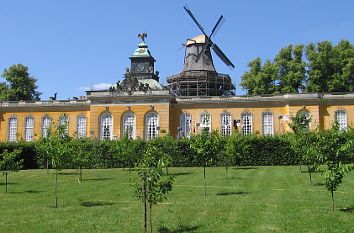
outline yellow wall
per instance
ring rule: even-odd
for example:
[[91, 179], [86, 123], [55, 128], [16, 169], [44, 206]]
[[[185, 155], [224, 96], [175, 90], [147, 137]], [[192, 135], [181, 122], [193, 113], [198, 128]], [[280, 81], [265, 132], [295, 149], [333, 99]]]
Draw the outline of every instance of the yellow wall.
[[100, 118], [101, 114], [108, 111], [113, 114], [113, 137], [118, 138], [123, 137], [121, 128], [122, 116], [128, 111], [134, 112], [136, 119], [136, 136], [139, 138], [144, 138], [145, 132], [145, 116], [149, 111], [154, 111], [158, 114], [160, 130], [165, 130], [175, 136], [177, 135], [177, 128], [180, 123], [180, 116], [184, 111], [192, 115], [192, 132], [200, 132], [200, 127], [196, 126], [196, 122], [200, 122], [200, 114], [205, 111], [211, 114], [212, 126], [213, 130], [220, 130], [220, 114], [225, 111], [230, 113], [232, 120], [240, 120], [242, 112], [248, 112], [252, 113], [252, 132], [262, 134], [262, 112], [273, 112], [274, 130], [275, 134], [290, 131], [288, 124], [290, 121], [290, 117], [296, 115], [299, 110], [307, 110], [312, 117], [311, 129], [329, 129], [333, 124], [336, 110], [343, 110], [347, 112], [348, 126], [354, 126], [354, 101], [340, 102], [342, 101], [334, 101], [328, 101], [304, 104], [299, 101], [288, 103], [283, 101], [273, 102], [223, 102], [219, 103], [211, 102], [202, 102], [192, 101], [188, 102], [132, 104], [131, 106], [121, 104], [99, 105], [79, 104], [75, 106], [42, 106], [0, 107], [0, 141], [8, 141], [8, 121], [11, 116], [16, 116], [18, 120], [18, 140], [24, 139], [25, 118], [28, 116], [34, 116], [34, 125], [35, 139], [41, 138], [41, 120], [44, 115], [51, 117], [53, 122], [57, 122], [60, 116], [65, 113], [69, 116], [69, 132], [72, 137], [76, 134], [77, 118], [80, 114], [87, 117], [87, 136], [99, 138], [99, 133]]

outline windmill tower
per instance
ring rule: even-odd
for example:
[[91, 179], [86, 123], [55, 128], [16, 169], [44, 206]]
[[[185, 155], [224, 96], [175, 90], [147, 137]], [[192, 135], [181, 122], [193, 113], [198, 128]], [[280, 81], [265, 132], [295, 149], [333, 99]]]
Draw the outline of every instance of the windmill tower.
[[221, 16], [215, 25], [210, 35], [207, 35], [201, 25], [196, 19], [190, 10], [186, 7], [183, 7], [201, 31], [202, 34], [190, 39], [184, 44], [185, 48], [184, 68], [182, 72], [167, 78], [168, 85], [175, 96], [213, 96], [234, 95], [233, 91], [235, 88], [229, 75], [225, 74], [218, 74], [214, 66], [211, 50], [212, 49], [217, 56], [228, 66], [234, 68], [233, 64], [216, 44], [211, 41], [211, 37], [216, 33], [224, 21], [223, 15]]

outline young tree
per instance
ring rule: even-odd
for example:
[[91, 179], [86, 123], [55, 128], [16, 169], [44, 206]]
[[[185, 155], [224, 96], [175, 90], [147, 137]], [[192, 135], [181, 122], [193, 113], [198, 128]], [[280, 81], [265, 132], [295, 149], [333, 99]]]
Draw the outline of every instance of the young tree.
[[148, 232], [147, 231], [147, 204], [149, 207], [150, 232], [153, 233], [152, 216], [152, 207], [158, 203], [166, 199], [166, 195], [172, 190], [174, 180], [173, 176], [169, 176], [165, 181], [160, 181], [162, 175], [162, 171], [166, 163], [164, 161], [164, 156], [159, 149], [152, 144], [149, 144], [142, 159], [139, 163], [137, 167], [138, 171], [138, 175], [141, 181], [141, 184], [136, 186], [135, 193], [136, 197], [143, 201], [144, 205], [144, 233]]
[[201, 134], [194, 135], [191, 139], [191, 147], [195, 152], [196, 156], [196, 160], [203, 165], [204, 188], [204, 194], [206, 197], [206, 167], [209, 166], [216, 157], [219, 152], [220, 148], [220, 136], [218, 132], [214, 131], [210, 134], [209, 129], [205, 128], [201, 133]]
[[8, 188], [8, 176], [10, 172], [16, 172], [20, 170], [22, 168], [23, 160], [18, 160], [18, 156], [21, 152], [21, 150], [20, 149], [16, 149], [10, 152], [8, 150], [4, 150], [2, 154], [0, 154], [0, 157], [3, 159], [0, 159], [0, 171], [2, 171], [5, 176], [5, 182], [6, 192], [7, 194]]
[[58, 173], [65, 168], [66, 168], [70, 161], [71, 157], [70, 153], [71, 153], [70, 146], [69, 148], [68, 142], [70, 138], [67, 133], [66, 127], [66, 123], [62, 124], [53, 124], [51, 127], [50, 133], [45, 141], [41, 142], [43, 143], [42, 148], [49, 154], [52, 168], [55, 169], [55, 207], [58, 208], [58, 197], [57, 193], [58, 179]]
[[348, 163], [349, 156], [353, 156], [353, 142], [351, 138], [347, 137], [346, 133], [339, 130], [338, 124], [335, 123], [332, 129], [328, 131], [321, 133], [319, 139], [319, 147], [321, 151], [321, 160], [325, 163], [325, 168], [323, 172], [322, 172], [327, 189], [327, 190], [331, 192], [332, 200], [332, 211], [335, 207], [334, 200], [334, 193], [342, 182], [344, 175], [350, 171], [351, 167]]
[[71, 140], [69, 144], [69, 148], [67, 148], [71, 151], [70, 154], [72, 155], [72, 159], [71, 159], [73, 164], [78, 170], [78, 182], [81, 182], [83, 179], [83, 173], [82, 171], [85, 166], [89, 165], [90, 162], [92, 157], [92, 152], [88, 147], [89, 141], [88, 139], [80, 138], [82, 139]]
[[318, 144], [317, 135], [317, 133], [311, 132], [300, 132], [296, 134], [295, 134], [292, 141], [291, 140], [292, 147], [297, 154], [300, 155], [301, 159], [301, 164], [306, 165], [309, 176], [309, 179], [312, 186], [312, 173], [316, 171], [319, 166], [320, 163], [319, 158], [320, 157], [319, 153], [319, 149], [316, 145]]
[[28, 71], [28, 67], [21, 64], [13, 65], [7, 69], [5, 69], [2, 75], [6, 80], [6, 83], [2, 83], [0, 89], [6, 92], [0, 96], [6, 100], [10, 101], [31, 100], [39, 100], [41, 93], [37, 91], [38, 86], [36, 85], [36, 81], [37, 81], [34, 77], [30, 77], [30, 75]]

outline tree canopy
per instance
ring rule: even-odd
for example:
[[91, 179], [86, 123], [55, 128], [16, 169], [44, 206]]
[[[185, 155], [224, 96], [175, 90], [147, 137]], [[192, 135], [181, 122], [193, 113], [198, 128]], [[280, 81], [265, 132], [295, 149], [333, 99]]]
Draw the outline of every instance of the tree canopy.
[[348, 40], [342, 40], [337, 45], [333, 45], [332, 42], [326, 41], [318, 42], [317, 44], [311, 43], [307, 45], [290, 45], [280, 50], [273, 60], [267, 60], [263, 63], [260, 57], [258, 57], [248, 63], [249, 70], [241, 77], [241, 87], [250, 95], [273, 94], [295, 93], [314, 92], [354, 92], [354, 47]]
[[37, 91], [38, 86], [36, 84], [36, 79], [30, 76], [29, 72], [27, 67], [21, 64], [16, 64], [4, 70], [2, 77], [7, 81], [0, 83], [0, 100], [9, 101], [14, 101], [39, 100], [41, 93]]

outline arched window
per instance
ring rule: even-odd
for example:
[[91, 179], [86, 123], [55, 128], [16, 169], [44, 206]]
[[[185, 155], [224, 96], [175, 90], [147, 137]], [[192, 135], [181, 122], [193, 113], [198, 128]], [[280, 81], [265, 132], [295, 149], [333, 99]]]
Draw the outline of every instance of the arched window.
[[34, 118], [31, 116], [29, 116], [25, 118], [25, 141], [33, 141], [34, 137]]
[[347, 113], [343, 110], [339, 110], [335, 112], [335, 120], [338, 124], [339, 128], [339, 130], [346, 130], [348, 126], [347, 125]]
[[146, 115], [145, 124], [146, 140], [148, 140], [156, 138], [158, 134], [158, 116], [155, 112], [151, 112]]
[[204, 111], [204, 112], [200, 114], [200, 128], [201, 132], [204, 130], [209, 130], [207, 131], [211, 132], [211, 115], [206, 111]]
[[64, 114], [60, 116], [59, 119], [59, 125], [64, 127], [64, 132], [67, 136], [69, 132], [69, 119], [68, 115]]
[[274, 135], [274, 126], [273, 113], [271, 112], [264, 112], [262, 115], [262, 121], [263, 135]]
[[17, 117], [14, 116], [9, 118], [9, 123], [8, 140], [10, 142], [15, 142], [17, 139], [16, 133], [17, 134], [18, 121]]
[[247, 135], [252, 133], [252, 114], [249, 112], [244, 112], [244, 114], [243, 112], [241, 116], [242, 122], [242, 131], [243, 135]]
[[191, 115], [188, 113], [182, 113], [180, 116], [180, 121], [179, 134], [179, 138], [183, 138], [185, 137], [189, 138], [190, 137], [192, 120]]
[[223, 114], [222, 112], [220, 116], [221, 122], [220, 122], [221, 124], [221, 132], [222, 136], [227, 136], [231, 135], [231, 114], [227, 112], [223, 112]]
[[85, 116], [83, 115], [79, 115], [77, 118], [77, 136], [78, 138], [82, 138], [86, 137], [86, 127], [87, 121]]
[[48, 137], [48, 133], [50, 129], [51, 122], [51, 118], [48, 116], [44, 116], [42, 119], [42, 136], [43, 138], [47, 138]]
[[100, 139], [103, 140], [112, 140], [113, 136], [113, 122], [111, 113], [103, 113], [100, 120]]
[[126, 136], [131, 139], [134, 139], [135, 137], [135, 116], [133, 112], [128, 112], [124, 114], [122, 120], [122, 128], [123, 126], [122, 136]]

